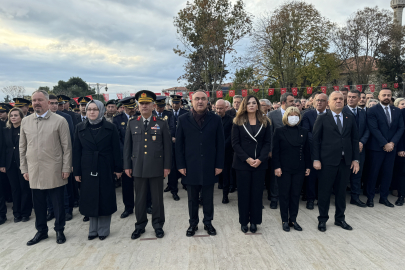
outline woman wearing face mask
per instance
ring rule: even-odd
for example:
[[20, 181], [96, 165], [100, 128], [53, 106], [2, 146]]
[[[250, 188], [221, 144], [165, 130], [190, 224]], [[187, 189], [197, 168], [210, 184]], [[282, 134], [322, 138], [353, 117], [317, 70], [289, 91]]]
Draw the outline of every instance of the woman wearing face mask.
[[80, 123], [76, 127], [73, 151], [73, 171], [76, 181], [81, 182], [79, 210], [81, 214], [90, 218], [90, 225], [88, 239], [92, 240], [98, 236], [100, 240], [104, 240], [110, 233], [111, 216], [117, 210], [115, 187], [113, 175], [114, 172], [119, 179], [123, 170], [122, 159], [120, 152], [119, 135], [115, 125], [109, 122], [103, 117], [105, 110], [104, 104], [97, 100], [93, 100], [88, 103], [86, 107], [86, 116], [88, 120]]
[[284, 231], [290, 231], [290, 226], [299, 231], [303, 231], [296, 220], [299, 207], [299, 198], [305, 176], [309, 176], [311, 164], [310, 151], [308, 139], [308, 131], [299, 126], [301, 119], [301, 115], [297, 107], [289, 107], [285, 112], [282, 121], [284, 126], [276, 129], [273, 138], [273, 152], [272, 160], [278, 182], [280, 207], [280, 211], [282, 222], [282, 227]]
[[262, 199], [266, 170], [269, 166], [267, 161], [270, 149], [272, 133], [270, 120], [262, 112], [259, 100], [253, 96], [247, 96], [242, 103], [233, 122], [231, 138], [234, 151], [233, 167], [236, 171], [236, 175], [238, 188], [238, 200], [239, 220], [242, 232], [246, 233], [248, 230], [248, 225], [250, 222], [250, 231], [254, 234], [257, 230], [257, 225], [262, 223]]

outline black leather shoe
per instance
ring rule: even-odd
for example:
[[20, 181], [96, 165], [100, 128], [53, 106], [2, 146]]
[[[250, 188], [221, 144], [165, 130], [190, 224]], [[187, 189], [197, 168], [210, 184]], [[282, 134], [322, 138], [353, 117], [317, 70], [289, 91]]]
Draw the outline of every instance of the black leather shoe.
[[84, 216], [83, 221], [84, 222], [88, 222], [90, 220], [88, 216]]
[[147, 210], [147, 214], [152, 214], [152, 207], [148, 207]]
[[219, 183], [218, 184], [218, 189], [223, 189], [223, 185]]
[[125, 210], [121, 215], [120, 217], [123, 219], [123, 218], [127, 218], [127, 217], [134, 212], [130, 211], [132, 212]]
[[157, 229], [155, 229], [155, 234], [157, 238], [163, 238], [164, 237], [164, 233], [163, 229], [159, 228]]
[[372, 199], [368, 199], [366, 203], [367, 206], [370, 207], [374, 207], [374, 203]]
[[307, 196], [304, 194], [303, 193], [301, 200], [303, 201], [307, 201]]
[[356, 205], [363, 208], [367, 207], [367, 205], [359, 199], [357, 198], [358, 199], [353, 199], [353, 197], [350, 201], [350, 204]]
[[273, 209], [277, 209], [278, 204], [277, 201], [272, 201], [270, 204], [270, 208]]
[[318, 230], [322, 232], [325, 232], [326, 230], [326, 222], [324, 222], [320, 221], [318, 225]]
[[383, 204], [388, 207], [394, 207], [394, 205], [387, 200], [389, 199], [380, 199], [379, 202], [381, 204]]
[[283, 222], [282, 225], [283, 230], [287, 232], [291, 231], [290, 230], [290, 227], [288, 223], [289, 222]]
[[132, 233], [131, 238], [132, 239], [134, 239], [132, 240], [139, 238], [144, 232], [145, 234], [145, 229], [134, 229], [136, 230]]
[[14, 223], [17, 223], [22, 221], [22, 217], [14, 217]]
[[349, 225], [344, 221], [335, 221], [335, 223], [334, 224], [341, 227], [346, 230], [352, 230], [352, 227]]
[[33, 239], [31, 239], [31, 240], [27, 242], [27, 246], [29, 246], [34, 245], [40, 242], [40, 241], [48, 238], [48, 234], [47, 233], [43, 233], [37, 232]]
[[306, 208], [310, 210], [313, 210], [314, 208], [314, 201], [312, 200], [308, 200], [306, 204]]
[[28, 222], [30, 219], [30, 217], [22, 217], [22, 222]]
[[106, 236], [99, 236], [99, 239], [102, 241], [106, 239], [108, 237]]
[[172, 194], [173, 198], [175, 201], [179, 201], [180, 199], [181, 198], [177, 195], [179, 194]]
[[92, 240], [98, 237], [98, 235], [94, 235], [96, 236], [88, 236], [88, 240]]
[[216, 235], [216, 229], [211, 225], [213, 224], [207, 224], [209, 225], [204, 225], [204, 230], [206, 230], [208, 234], [213, 236]]
[[191, 226], [187, 229], [186, 235], [187, 237], [191, 237], [195, 235], [195, 232], [198, 230], [198, 226], [193, 226], [189, 225]]
[[237, 189], [233, 186], [231, 186], [229, 191], [230, 193], [234, 193], [236, 190]]
[[56, 239], [57, 244], [62, 244], [66, 242], [66, 238], [63, 232], [56, 232], [57, 241]]
[[399, 206], [403, 206], [404, 204], [404, 196], [400, 196], [395, 203], [395, 205]]
[[294, 229], [298, 231], [302, 231], [302, 229], [300, 225], [296, 222], [289, 222], [289, 227], [293, 227]]
[[229, 199], [227, 195], [224, 195], [222, 201], [223, 204], [228, 204], [229, 203]]
[[242, 225], [241, 226], [241, 230], [243, 233], [247, 233], [249, 229], [248, 226], [244, 225], [246, 226]]
[[4, 224], [6, 222], [7, 218], [4, 216], [2, 217], [0, 217], [0, 225]]
[[172, 190], [171, 189], [168, 185], [164, 190], [164, 192], [168, 192]]
[[256, 233], [257, 231], [257, 225], [255, 224], [251, 224], [250, 226], [250, 230], [252, 233]]
[[79, 207], [79, 202], [77, 201], [75, 201], [73, 207], [75, 208]]
[[73, 214], [67, 213], [65, 215], [65, 221], [69, 221], [72, 220], [73, 216], [71, 215]]
[[46, 218], [47, 221], [49, 221], [55, 218], [54, 213], [49, 213]]

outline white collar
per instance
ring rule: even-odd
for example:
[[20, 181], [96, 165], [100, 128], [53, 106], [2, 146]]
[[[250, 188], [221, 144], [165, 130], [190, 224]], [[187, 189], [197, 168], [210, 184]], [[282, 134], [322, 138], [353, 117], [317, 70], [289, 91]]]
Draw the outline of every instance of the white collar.
[[145, 119], [142, 115], [142, 117], [144, 123], [146, 119], [148, 122], [149, 124], [152, 117], [152, 114], [149, 118]]
[[39, 115], [36, 113], [37, 118], [42, 117], [43, 118], [47, 115], [48, 111], [46, 111], [43, 115]]
[[281, 105], [280, 108], [280, 109], [282, 116], [284, 115], [285, 111], [286, 110], [282, 109]]
[[319, 112], [316, 108], [317, 114], [320, 114], [323, 113], [321, 114], [326, 113], [326, 108], [323, 112]]
[[386, 107], [390, 108], [389, 105], [383, 105], [381, 102], [380, 104], [383, 108], [384, 110]]
[[341, 112], [338, 114], [332, 111], [331, 111], [333, 115], [333, 117], [336, 117], [336, 115], [342, 116], [342, 112]]

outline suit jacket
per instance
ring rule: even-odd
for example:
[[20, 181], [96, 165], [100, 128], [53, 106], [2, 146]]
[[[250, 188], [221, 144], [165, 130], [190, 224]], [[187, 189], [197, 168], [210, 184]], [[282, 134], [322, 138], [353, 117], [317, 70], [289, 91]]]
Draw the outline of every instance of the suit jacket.
[[170, 131], [167, 122], [154, 116], [152, 118], [146, 129], [142, 120], [142, 116], [130, 117], [126, 131], [123, 156], [124, 156], [124, 169], [132, 169], [132, 176], [140, 178], [148, 178], [163, 177], [164, 173], [164, 169], [170, 169], [172, 160], [172, 141]]
[[[268, 157], [271, 150], [272, 132], [272, 128], [269, 122], [266, 127], [262, 125], [258, 132], [254, 135], [248, 123], [241, 126], [234, 124], [232, 130], [232, 145], [234, 149], [235, 155], [234, 153], [233, 163], [232, 167], [237, 170], [263, 170], [267, 169], [268, 165]], [[259, 159], [261, 163], [258, 168], [254, 168], [249, 165], [246, 161], [248, 158]]]
[[359, 141], [365, 146], [369, 138], [370, 134], [368, 127], [367, 122], [366, 112], [362, 109], [358, 107], [357, 110], [357, 115], [354, 115], [352, 109], [347, 106], [346, 105], [343, 109], [343, 113], [344, 112], [351, 114], [355, 117], [358, 128], [359, 136]]
[[[165, 120], [167, 121], [170, 131], [172, 137], [175, 137], [176, 127], [175, 122], [174, 115], [171, 111], [165, 110], [162, 113], [162, 117], [159, 119]], [[154, 110], [152, 113], [157, 116], [158, 115], [157, 111]]]
[[56, 111], [56, 115], [57, 114], [65, 118], [69, 126], [69, 129], [71, 137], [72, 143], [74, 139], [74, 136], [75, 126], [72, 120], [72, 117], [71, 116], [60, 111]]
[[[307, 130], [308, 132], [308, 138], [311, 145], [312, 143], [312, 135], [313, 127], [318, 116], [317, 111], [316, 109], [307, 109], [303, 115], [302, 118], [301, 122], [301, 126]], [[329, 111], [328, 109], [327, 112]]]
[[231, 140], [231, 134], [233, 123], [233, 118], [229, 115], [225, 114], [225, 115], [222, 119], [222, 124], [224, 132], [225, 142], [225, 155], [231, 155], [231, 154], [233, 151]]
[[17, 162], [15, 163], [18, 168], [20, 165], [19, 143], [19, 135], [15, 138], [13, 138], [13, 128], [10, 128], [4, 127], [4, 123], [3, 126], [2, 131], [3, 135], [2, 139], [3, 143], [3, 151], [1, 152], [2, 156], [1, 160], [2, 159], [4, 166], [1, 166], [6, 168], [6, 170], [9, 170], [13, 161]]
[[342, 150], [344, 153], [344, 157], [346, 165], [350, 165], [352, 161], [359, 160], [359, 138], [357, 126], [355, 119], [352, 114], [342, 112], [343, 118], [343, 129], [341, 135], [339, 131], [331, 110], [326, 113], [317, 117], [313, 128], [312, 159], [320, 161], [322, 165], [333, 166], [337, 166], [340, 164], [342, 156]]
[[281, 110], [279, 107], [278, 109], [274, 111], [270, 111], [268, 114], [269, 119], [271, 120], [272, 129], [273, 135], [275, 130], [275, 129], [281, 127], [285, 125], [282, 122], [282, 117]]
[[194, 118], [192, 112], [179, 116], [178, 121], [176, 135], [175, 151], [176, 163], [177, 169], [186, 169], [186, 176], [182, 176], [182, 183], [193, 185], [212, 185], [218, 182], [218, 175], [215, 177], [215, 168], [224, 169], [225, 141], [221, 118], [220, 116], [208, 111], [201, 129]]
[[370, 134], [369, 142], [367, 144], [367, 149], [375, 151], [384, 151], [383, 149], [384, 145], [390, 142], [394, 143], [396, 147], [404, 131], [404, 122], [402, 114], [399, 108], [393, 106], [389, 106], [391, 111], [391, 124], [389, 127], [387, 120], [384, 110], [380, 103], [367, 110], [367, 121]]
[[[74, 128], [78, 123], [82, 122], [81, 121], [81, 116], [76, 113], [71, 111], [65, 110], [64, 110], [61, 112], [67, 114], [71, 117]], [[75, 131], [73, 128], [73, 132]]]
[[[117, 129], [119, 134], [120, 144], [121, 154], [123, 153], [123, 149], [125, 141], [126, 130], [127, 128], [127, 124], [129, 120], [126, 114], [124, 112], [115, 116], [114, 115], [113, 122]], [[139, 115], [138, 111], [135, 115], [135, 117], [139, 116]]]
[[179, 110], [179, 114], [177, 118], [174, 111], [175, 110], [171, 110], [171, 113], [172, 111], [174, 118], [174, 122], [177, 129], [178, 120], [178, 117], [182, 116], [181, 115], [189, 113], [188, 111], [181, 108]]
[[226, 111], [226, 114], [231, 116], [233, 119], [236, 115], [236, 113], [237, 113], [235, 108], [231, 108], [230, 110]]

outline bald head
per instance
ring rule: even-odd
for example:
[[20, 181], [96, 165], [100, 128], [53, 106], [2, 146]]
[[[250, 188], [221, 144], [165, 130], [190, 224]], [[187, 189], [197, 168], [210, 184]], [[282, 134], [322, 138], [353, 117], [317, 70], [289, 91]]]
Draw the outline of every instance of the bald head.
[[225, 116], [226, 108], [226, 104], [224, 100], [220, 99], [216, 102], [216, 112], [219, 116], [223, 117]]
[[343, 110], [344, 104], [344, 95], [339, 91], [335, 91], [330, 94], [328, 103], [330, 110], [338, 114]]

